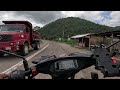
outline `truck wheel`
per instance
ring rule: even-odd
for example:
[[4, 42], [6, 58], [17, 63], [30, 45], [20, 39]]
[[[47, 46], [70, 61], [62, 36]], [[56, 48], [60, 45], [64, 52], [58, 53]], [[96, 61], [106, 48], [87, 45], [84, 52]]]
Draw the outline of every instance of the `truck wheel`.
[[0, 56], [4, 56], [4, 53], [0, 52]]
[[34, 50], [39, 50], [40, 46], [40, 43], [39, 42], [35, 42], [35, 45]]
[[29, 53], [29, 47], [27, 43], [25, 43], [25, 44], [21, 46], [21, 55], [25, 56], [26, 55]]

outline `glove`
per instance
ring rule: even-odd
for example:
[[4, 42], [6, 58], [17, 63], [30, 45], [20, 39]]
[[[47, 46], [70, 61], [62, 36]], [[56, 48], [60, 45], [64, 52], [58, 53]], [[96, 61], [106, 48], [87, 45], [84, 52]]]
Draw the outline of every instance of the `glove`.
[[12, 72], [9, 76], [8, 78], [11, 79], [25, 79], [25, 71], [23, 70], [16, 70], [12, 71]]
[[0, 74], [0, 79], [8, 79], [8, 75], [6, 74]]

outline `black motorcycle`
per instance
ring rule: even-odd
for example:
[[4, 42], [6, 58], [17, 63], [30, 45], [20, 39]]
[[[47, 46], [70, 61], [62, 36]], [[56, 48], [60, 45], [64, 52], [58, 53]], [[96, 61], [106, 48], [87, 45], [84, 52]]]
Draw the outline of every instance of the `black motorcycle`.
[[[33, 64], [35, 64], [31, 67], [29, 67], [27, 60], [22, 56], [21, 56], [11, 53], [4, 51], [1, 50], [1, 52], [2, 52], [19, 57], [23, 59], [23, 63], [24, 67], [25, 70], [15, 70], [10, 73], [8, 78], [11, 79], [35, 79], [34, 77], [40, 73], [52, 75], [52, 79], [74, 79], [76, 74], [80, 71], [93, 65], [95, 66], [95, 69], [99, 70], [103, 73], [104, 77], [109, 77], [120, 76], [120, 65], [118, 60], [117, 63], [114, 63], [112, 60], [112, 58], [113, 54], [110, 54], [108, 48], [112, 46], [117, 43], [115, 43], [105, 48], [99, 47], [94, 50], [93, 54], [89, 55], [81, 56], [81, 53], [72, 53], [67, 56], [63, 57], [56, 57], [55, 55], [49, 56], [43, 56], [40, 58], [36, 60], [32, 61]], [[91, 78], [94, 79], [99, 79], [98, 74], [93, 72], [91, 72]], [[115, 56], [115, 53], [114, 54]]]

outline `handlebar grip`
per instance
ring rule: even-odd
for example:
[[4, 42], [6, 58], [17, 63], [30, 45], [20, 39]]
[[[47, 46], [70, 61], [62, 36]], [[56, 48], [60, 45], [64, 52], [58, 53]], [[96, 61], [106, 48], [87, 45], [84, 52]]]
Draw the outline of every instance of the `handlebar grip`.
[[26, 71], [25, 72], [25, 76], [28, 76], [33, 72], [30, 70]]
[[23, 70], [16, 70], [12, 71], [12, 72], [8, 77], [8, 79], [25, 79], [25, 71]]
[[30, 75], [32, 75], [32, 71], [30, 70], [26, 71], [22, 70], [14, 70], [14, 72], [13, 70], [11, 74], [10, 72], [10, 76], [9, 74], [8, 79], [26, 79], [25, 76], [28, 76], [28, 79], [32, 79], [34, 77]]

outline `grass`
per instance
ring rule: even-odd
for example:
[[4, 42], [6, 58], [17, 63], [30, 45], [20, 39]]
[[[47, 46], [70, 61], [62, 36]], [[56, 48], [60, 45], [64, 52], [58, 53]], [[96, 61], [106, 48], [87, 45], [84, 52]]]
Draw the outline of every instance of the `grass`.
[[55, 40], [55, 41], [63, 43], [68, 44], [73, 47], [73, 46], [77, 45], [77, 42], [74, 40], [70, 40], [64, 39], [60, 41], [59, 40]]
[[73, 40], [71, 40], [64, 43], [71, 45], [72, 46], [73, 46], [77, 45], [77, 42]]

